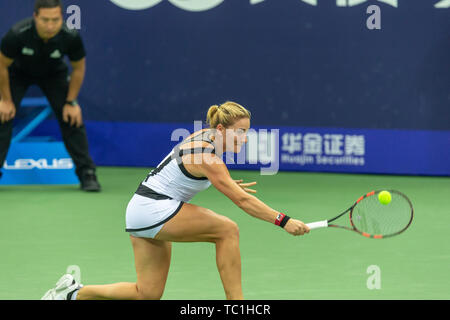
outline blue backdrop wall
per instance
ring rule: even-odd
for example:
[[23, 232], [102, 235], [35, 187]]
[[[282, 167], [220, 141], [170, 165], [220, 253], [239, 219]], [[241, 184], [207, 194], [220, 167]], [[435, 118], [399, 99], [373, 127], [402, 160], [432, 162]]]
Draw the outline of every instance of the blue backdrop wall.
[[[450, 174], [450, 1], [393, 0], [373, 1], [355, 0], [318, 1], [312, 0], [125, 0], [65, 0], [65, 6], [77, 5], [81, 11], [80, 29], [87, 51], [88, 68], [85, 83], [79, 99], [83, 109], [93, 155], [98, 164], [113, 165], [155, 165], [174, 143], [169, 143], [173, 127], [191, 127], [193, 120], [204, 120], [208, 106], [227, 100], [235, 100], [253, 112], [252, 127], [279, 129], [280, 150], [293, 157], [288, 163], [279, 158], [281, 169], [296, 170], [422, 174]], [[0, 0], [0, 31], [3, 35], [15, 22], [32, 14], [33, 0]], [[307, 133], [320, 135], [320, 153], [313, 154], [315, 163], [303, 164], [292, 159], [307, 155]], [[366, 11], [371, 4], [381, 8], [381, 30], [369, 30], [365, 24], [370, 15]], [[356, 166], [333, 160], [322, 165], [316, 156], [321, 154], [333, 157], [364, 157], [363, 164]], [[360, 154], [347, 153], [348, 136], [360, 136]], [[392, 154], [381, 155], [383, 150], [382, 136], [392, 143]], [[123, 7], [146, 5], [144, 10], [130, 10]], [[327, 142], [334, 145], [334, 154], [327, 151]], [[240, 167], [255, 168], [247, 163]], [[434, 160], [438, 154], [443, 161]], [[44, 132], [52, 127], [39, 128]], [[375, 159], [368, 154], [379, 154]], [[404, 162], [416, 163], [412, 167]]]

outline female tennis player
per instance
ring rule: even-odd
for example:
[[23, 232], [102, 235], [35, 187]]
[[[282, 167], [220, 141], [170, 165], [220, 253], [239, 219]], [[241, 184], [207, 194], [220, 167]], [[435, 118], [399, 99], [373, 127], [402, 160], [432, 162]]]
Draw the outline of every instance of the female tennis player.
[[126, 212], [126, 229], [129, 233], [134, 252], [137, 283], [118, 283], [106, 285], [82, 285], [76, 282], [71, 274], [66, 274], [57, 282], [56, 287], [48, 291], [42, 299], [59, 300], [118, 299], [160, 299], [163, 294], [170, 264], [172, 242], [215, 242], [216, 252], [216, 262], [227, 299], [244, 299], [241, 284], [241, 262], [239, 244], [239, 232], [237, 224], [228, 218], [205, 208], [189, 203], [196, 193], [206, 189], [212, 184], [240, 208], [251, 216], [279, 226], [292, 235], [302, 235], [310, 229], [302, 222], [271, 208], [250, 193], [257, 192], [249, 188], [257, 183], [244, 183], [240, 180], [233, 180], [221, 156], [226, 151], [238, 153], [247, 140], [246, 136], [250, 125], [250, 112], [235, 102], [227, 102], [223, 104], [211, 106], [207, 113], [207, 122], [211, 128], [195, 132], [175, 147], [172, 151], [145, 179], [139, 186], [129, 203]]

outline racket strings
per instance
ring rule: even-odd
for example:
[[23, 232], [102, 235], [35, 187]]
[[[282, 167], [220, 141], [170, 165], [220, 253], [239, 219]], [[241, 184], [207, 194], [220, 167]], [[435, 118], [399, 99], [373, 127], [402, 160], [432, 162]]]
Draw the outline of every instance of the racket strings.
[[371, 196], [365, 198], [358, 203], [353, 210], [352, 215], [352, 221], [353, 225], [358, 231], [372, 235], [390, 235], [398, 233], [404, 230], [409, 224], [413, 214], [411, 204], [405, 197], [398, 193], [392, 193], [392, 201], [386, 205], [384, 205], [379, 202], [377, 193]]

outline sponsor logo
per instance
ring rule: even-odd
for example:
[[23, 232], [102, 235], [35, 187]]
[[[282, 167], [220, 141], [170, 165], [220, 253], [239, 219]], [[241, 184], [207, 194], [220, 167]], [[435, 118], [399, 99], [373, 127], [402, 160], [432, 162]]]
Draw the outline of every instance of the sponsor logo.
[[[173, 5], [181, 9], [194, 12], [210, 10], [221, 4], [225, 0], [167, 0]], [[143, 10], [155, 6], [165, 0], [110, 0], [111, 2], [120, 7], [129, 10]], [[353, 7], [367, 2], [370, 0], [335, 0], [336, 6], [339, 7]], [[434, 7], [440, 9], [450, 8], [450, 0], [440, 0], [434, 4]], [[400, 7], [399, 6], [398, 0], [375, 0], [378, 2], [386, 4], [396, 8]], [[312, 6], [318, 6], [319, 0], [299, 0], [302, 2]], [[251, 5], [256, 5], [267, 1], [269, 0], [248, 0]]]
[[110, 0], [111, 2], [120, 7], [124, 9], [131, 10], [143, 10], [154, 6], [160, 3], [163, 0]]
[[281, 140], [281, 152], [280, 157], [281, 163], [290, 164], [294, 164], [302, 166], [309, 165], [336, 165], [361, 166], [365, 166], [366, 140], [364, 135], [336, 134], [331, 133], [327, 134], [321, 134], [312, 132], [302, 133], [297, 133], [287, 132], [282, 135]]
[[[209, 10], [221, 4], [225, 0], [167, 0], [172, 4], [177, 7], [184, 10], [196, 12], [197, 11], [204, 11]], [[154, 6], [158, 4], [164, 0], [110, 0], [118, 6], [128, 10], [143, 10]]]
[[[336, 5], [340, 7], [344, 7], [348, 6], [350, 7], [358, 5], [369, 1], [367, 0], [336, 0]], [[398, 0], [378, 0], [376, 1], [381, 2], [392, 6], [397, 8], [398, 6]], [[317, 0], [316, 3], [315, 5], [317, 5]]]
[[43, 170], [58, 170], [71, 169], [74, 167], [73, 162], [71, 158], [63, 158], [59, 159], [53, 159], [49, 160], [45, 159], [16, 159], [12, 164], [8, 164], [5, 160], [3, 168], [6, 170], [30, 170], [34, 169]]
[[55, 51], [50, 54], [51, 59], [52, 58], [57, 59], [61, 58], [62, 55], [61, 54], [59, 50], [57, 48]]
[[22, 50], [22, 54], [24, 55], [33, 56], [34, 54], [34, 50], [26, 47], [25, 46]]
[[183, 10], [196, 12], [209, 10], [221, 4], [224, 0], [186, 0], [169, 0], [170, 3]]
[[[340, 133], [320, 133], [308, 131], [304, 132], [283, 131], [280, 135], [280, 129], [259, 129], [257, 130], [250, 128], [246, 134], [247, 142], [239, 153], [226, 152], [224, 162], [227, 164], [238, 164], [260, 165], [260, 171], [262, 175], [272, 175], [277, 173], [281, 165], [293, 165], [301, 167], [307, 166], [320, 167], [327, 166], [338, 167], [342, 166], [363, 167], [366, 165], [366, 137], [362, 134]], [[190, 133], [185, 129], [177, 129], [172, 134], [172, 141], [177, 141], [181, 136], [183, 140]], [[196, 132], [201, 129], [201, 122], [197, 121], [197, 127], [194, 126]]]
[[450, 8], [450, 0], [441, 0], [441, 1], [435, 4], [434, 7], [437, 8]]

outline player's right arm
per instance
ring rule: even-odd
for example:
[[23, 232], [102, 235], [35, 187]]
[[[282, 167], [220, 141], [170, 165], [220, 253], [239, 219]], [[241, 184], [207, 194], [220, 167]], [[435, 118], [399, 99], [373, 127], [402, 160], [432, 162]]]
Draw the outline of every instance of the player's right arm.
[[[220, 158], [213, 154], [203, 153], [201, 164], [195, 166], [197, 173], [206, 176], [209, 180], [217, 189], [231, 200], [245, 212], [254, 217], [268, 222], [273, 224], [278, 216], [279, 212], [271, 208], [254, 196], [246, 192], [232, 179], [226, 166]], [[309, 232], [309, 228], [301, 221], [291, 218], [284, 227], [287, 232], [293, 235], [302, 235], [306, 232]]]
[[3, 123], [8, 121], [15, 117], [16, 110], [12, 99], [10, 87], [8, 67], [14, 62], [14, 60], [5, 56], [0, 50], [0, 122]]

